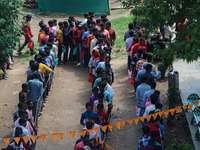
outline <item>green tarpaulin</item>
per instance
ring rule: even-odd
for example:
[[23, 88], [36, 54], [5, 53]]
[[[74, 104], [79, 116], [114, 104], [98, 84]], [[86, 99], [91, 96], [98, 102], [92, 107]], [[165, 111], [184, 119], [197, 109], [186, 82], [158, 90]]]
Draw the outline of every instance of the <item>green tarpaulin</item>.
[[87, 12], [91, 11], [95, 12], [96, 15], [109, 14], [110, 14], [109, 1], [110, 0], [38, 0], [38, 9], [39, 13], [44, 12], [53, 12], [71, 14], [83, 14]]

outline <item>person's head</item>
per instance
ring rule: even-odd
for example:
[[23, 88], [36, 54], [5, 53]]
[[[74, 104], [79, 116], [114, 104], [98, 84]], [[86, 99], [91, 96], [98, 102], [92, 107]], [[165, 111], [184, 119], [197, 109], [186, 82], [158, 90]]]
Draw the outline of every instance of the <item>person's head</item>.
[[63, 22], [59, 22], [59, 27], [61, 30], [64, 26], [64, 23]]
[[36, 59], [37, 63], [41, 63], [43, 59], [41, 55], [38, 55], [37, 60]]
[[21, 118], [20, 117], [19, 122], [20, 125], [25, 127], [27, 123], [27, 119], [23, 118]]
[[94, 18], [95, 14], [95, 13], [91, 11], [90, 13], [89, 11], [89, 14], [90, 18]]
[[23, 83], [22, 86], [22, 91], [27, 92], [28, 88], [28, 87], [27, 83]]
[[101, 19], [97, 19], [96, 22], [96, 23], [99, 27], [102, 22], [102, 20]]
[[151, 82], [151, 83], [150, 87], [151, 85], [151, 89], [155, 89], [156, 87], [156, 82], [155, 81]]
[[27, 114], [26, 110], [19, 110], [19, 117], [22, 118], [22, 117], [26, 119], [28, 118], [28, 114]]
[[105, 63], [105, 67], [108, 71], [109, 69], [110, 71], [111, 67], [110, 63]]
[[134, 33], [131, 29], [129, 32], [130, 37], [133, 37], [134, 35]]
[[110, 55], [106, 55], [105, 58], [105, 63], [110, 63], [111, 59]]
[[51, 42], [53, 45], [54, 41], [54, 37], [49, 37], [48, 43], [49, 42]]
[[[97, 97], [99, 102], [102, 103], [104, 98], [104, 96], [103, 92], [98, 93], [98, 96]], [[99, 88], [100, 88], [100, 87], [99, 86]], [[100, 91], [101, 91], [101, 90], [100, 89]]]
[[84, 16], [87, 20], [89, 18], [89, 14], [88, 13], [84, 13]]
[[104, 61], [105, 56], [105, 52], [101, 51], [100, 54], [100, 62]]
[[99, 89], [103, 94], [105, 90], [106, 83], [101, 82], [99, 86]]
[[47, 47], [51, 48], [49, 49], [51, 50], [53, 46], [52, 42], [47, 42], [46, 46], [47, 44]]
[[97, 109], [99, 113], [102, 113], [103, 111], [104, 105], [101, 103], [100, 102], [97, 106]]
[[35, 63], [31, 65], [31, 68], [32, 72], [40, 70], [39, 69], [39, 64], [37, 63]]
[[46, 45], [46, 41], [47, 40], [43, 39], [42, 38], [41, 43], [43, 46]]
[[140, 81], [142, 83], [146, 83], [147, 79], [147, 76], [143, 75], [142, 74]]
[[87, 121], [86, 123], [86, 127], [88, 130], [93, 128], [93, 123], [91, 121]]
[[32, 15], [28, 15], [30, 14], [26, 15], [26, 20], [27, 22], [31, 21], [32, 17]]
[[103, 31], [105, 28], [105, 24], [103, 23], [100, 24], [101, 31]]
[[101, 73], [101, 77], [107, 77], [107, 75], [106, 70], [103, 70], [102, 68]]
[[93, 52], [92, 52], [95, 58], [99, 57], [99, 53], [98, 49], [94, 49]]
[[26, 110], [26, 105], [24, 103], [20, 102], [19, 104], [18, 102], [18, 109], [21, 110]]
[[156, 144], [156, 140], [155, 139], [151, 137], [148, 141], [148, 146], [154, 147]]
[[140, 43], [141, 45], [145, 45], [145, 40], [141, 38], [140, 39]]
[[158, 133], [160, 132], [154, 131], [151, 133], [151, 137], [157, 140], [158, 139], [160, 134]]
[[84, 145], [88, 143], [89, 141], [89, 137], [90, 135], [88, 131], [87, 131], [85, 135], [82, 140], [83, 140]]
[[73, 21], [75, 21], [75, 17], [73, 16], [69, 16], [69, 19]]
[[49, 38], [54, 38], [54, 33], [50, 32], [52, 33], [49, 33]]
[[90, 113], [92, 112], [92, 104], [89, 102], [87, 102], [86, 105], [87, 112]]
[[146, 67], [146, 72], [150, 73], [152, 70], [152, 65], [151, 64], [147, 64]]
[[133, 28], [133, 24], [131, 23], [130, 22], [128, 26], [129, 30], [132, 30]]
[[16, 127], [15, 132], [15, 137], [22, 137], [23, 136], [23, 132], [21, 127]]
[[111, 27], [111, 23], [112, 22], [108, 21], [106, 23], [106, 29], [109, 29]]
[[39, 25], [41, 29], [42, 27], [42, 26], [44, 23], [43, 19], [42, 21], [39, 22]]
[[41, 27], [41, 28], [43, 31], [46, 26], [47, 28], [47, 25], [46, 24], [42, 24]]
[[89, 121], [93, 123], [92, 124], [93, 126], [96, 121], [96, 117], [92, 115], [90, 116], [89, 117]]
[[160, 95], [160, 91], [156, 90], [155, 89], [154, 94], [158, 97]]
[[96, 87], [95, 86], [92, 90], [93, 93], [96, 98], [97, 98], [98, 92], [98, 88]]
[[30, 66], [36, 62], [34, 60], [30, 60], [29, 62], [29, 66]]
[[148, 126], [144, 126], [143, 129], [143, 134], [148, 135], [149, 133], [150, 127]]
[[95, 138], [91, 138], [89, 141], [91, 145], [92, 148], [95, 148], [96, 146], [96, 139]]
[[27, 104], [29, 110], [32, 110], [34, 106], [33, 102], [32, 101], [28, 101]]
[[97, 68], [96, 74], [97, 72], [97, 77], [100, 77], [103, 69], [101, 68]]
[[100, 47], [105, 45], [104, 38], [103, 40], [102, 38], [98, 40], [99, 46]]
[[68, 21], [70, 25], [70, 27], [71, 27], [75, 26], [73, 24], [73, 22], [70, 18]]
[[143, 52], [143, 48], [142, 47], [138, 47], [138, 49], [137, 49], [139, 54], [141, 55]]
[[52, 49], [48, 46], [47, 45], [44, 49], [45, 52], [48, 57], [50, 54], [50, 50]]
[[54, 25], [54, 24], [53, 20], [49, 20], [51, 21], [48, 21], [48, 25], [51, 27], [55, 26]]
[[104, 18], [105, 20], [107, 16], [104, 14], [102, 16], [101, 14], [101, 19], [103, 22]]
[[158, 97], [154, 94], [153, 93], [150, 97], [151, 103], [155, 105], [157, 102]]
[[45, 34], [48, 35], [49, 33], [49, 29], [50, 28], [46, 27], [44, 29]]
[[68, 22], [66, 21], [63, 22], [65, 28], [69, 27], [68, 26]]
[[38, 72], [34, 72], [31, 74], [31, 78], [34, 79], [40, 79], [40, 74]]
[[99, 30], [95, 27], [90, 30], [93, 35], [95, 35], [96, 31], [97, 31]]
[[53, 19], [53, 26], [57, 26], [57, 20], [55, 19]]
[[75, 25], [77, 28], [80, 23], [78, 20], [75, 20]]
[[47, 56], [46, 52], [44, 51], [40, 51], [39, 53], [42, 57], [43, 60], [45, 60]]

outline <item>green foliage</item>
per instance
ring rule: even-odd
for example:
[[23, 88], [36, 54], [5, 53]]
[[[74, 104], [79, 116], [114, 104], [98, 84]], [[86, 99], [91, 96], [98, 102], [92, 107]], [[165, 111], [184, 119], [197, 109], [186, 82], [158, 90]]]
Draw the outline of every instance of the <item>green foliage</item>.
[[117, 38], [115, 42], [114, 48], [124, 48], [125, 44], [124, 40], [123, 36], [124, 38], [124, 34], [128, 29], [128, 24], [132, 22], [133, 22], [134, 18], [132, 17], [121, 17], [111, 20], [113, 30], [114, 29], [115, 29]]
[[181, 53], [180, 57], [188, 62], [191, 62], [198, 59], [199, 53], [200, 41], [198, 40], [200, 35], [200, 15], [198, 15], [200, 10], [200, 1], [192, 0], [164, 0], [166, 1], [160, 0], [127, 0], [123, 2], [124, 8], [131, 9], [131, 13], [138, 18], [141, 22], [140, 26], [148, 28], [147, 32], [149, 33], [156, 29], [159, 24], [163, 24], [167, 25], [172, 26], [178, 21], [187, 17], [188, 21], [184, 28], [182, 32], [177, 34], [176, 40], [171, 44], [169, 44], [169, 48], [161, 51], [159, 50], [161, 57], [165, 59], [163, 62], [164, 66], [172, 65], [174, 58], [177, 53]]
[[188, 144], [184, 142], [183, 143], [178, 145], [176, 139], [174, 139], [174, 140], [171, 145], [171, 146], [166, 149], [169, 150], [194, 150], [192, 146], [193, 145]]
[[14, 47], [14, 45], [18, 40], [19, 42], [19, 32], [20, 34], [19, 22], [18, 18], [20, 14], [19, 10], [18, 10], [21, 6], [21, 0], [1, 0], [0, 3], [0, 42], [0, 65], [3, 65], [6, 61], [7, 63], [7, 57], [8, 55]]
[[174, 108], [178, 106], [180, 101], [180, 91], [179, 91], [174, 87], [170, 87], [167, 92], [167, 96], [169, 101], [169, 109], [170, 109]]

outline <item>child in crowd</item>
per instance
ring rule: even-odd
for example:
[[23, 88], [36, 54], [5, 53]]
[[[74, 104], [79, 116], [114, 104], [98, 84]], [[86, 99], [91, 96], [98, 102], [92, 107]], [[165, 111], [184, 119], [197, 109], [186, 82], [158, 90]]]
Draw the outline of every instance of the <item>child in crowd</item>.
[[105, 126], [103, 125], [108, 125], [108, 117], [107, 113], [104, 109], [104, 105], [101, 103], [100, 102], [97, 106], [97, 110], [94, 112], [98, 112], [97, 113], [99, 117], [100, 123], [100, 125]]
[[98, 98], [98, 88], [96, 87], [95, 86], [92, 90], [93, 94], [90, 98], [90, 103], [92, 104], [92, 108], [93, 110], [94, 102], [98, 100], [97, 96]]
[[107, 102], [104, 98], [104, 94], [100, 92], [99, 94], [98, 92], [98, 97], [97, 95], [98, 101], [95, 101], [94, 104], [93, 110], [96, 111], [97, 109], [97, 105], [99, 104], [103, 104], [104, 106], [104, 111], [108, 112], [106, 111], [108, 111], [108, 106]]
[[25, 83], [23, 83], [22, 86], [22, 90], [19, 94], [19, 102], [21, 102], [25, 104], [27, 103], [29, 99], [27, 98], [29, 97], [28, 92], [28, 85]]

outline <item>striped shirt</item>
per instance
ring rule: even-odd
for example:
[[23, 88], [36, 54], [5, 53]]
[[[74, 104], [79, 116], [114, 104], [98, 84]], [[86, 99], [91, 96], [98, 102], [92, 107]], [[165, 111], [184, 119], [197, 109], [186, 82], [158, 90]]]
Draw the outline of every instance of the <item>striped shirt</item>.
[[148, 61], [146, 60], [142, 59], [138, 61], [136, 67], [137, 72], [140, 72], [138, 71], [142, 70], [143, 66], [144, 63]]

